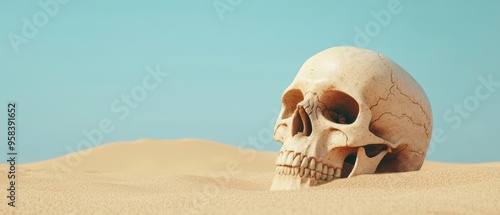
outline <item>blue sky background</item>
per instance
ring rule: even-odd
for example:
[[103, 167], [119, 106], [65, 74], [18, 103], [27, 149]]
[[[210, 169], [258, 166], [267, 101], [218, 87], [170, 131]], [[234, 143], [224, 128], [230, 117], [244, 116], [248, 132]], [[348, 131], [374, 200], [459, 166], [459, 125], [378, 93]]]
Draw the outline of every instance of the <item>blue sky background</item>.
[[[227, 1], [195, 0], [173, 1], [70, 1], [65, 4], [58, 3], [57, 10], [27, 43], [19, 45], [17, 53], [11, 42], [12, 34], [23, 36], [23, 17], [33, 23], [33, 15], [43, 22], [43, 9], [39, 4], [56, 0], [34, 1], [1, 1], [0, 7], [0, 103], [4, 106], [0, 124], [1, 152], [0, 157], [5, 163], [6, 137], [6, 108], [8, 101], [18, 101], [18, 146], [19, 158], [22, 163], [48, 159], [68, 153], [86, 138], [81, 131], [98, 128], [100, 119], [107, 118], [113, 121], [114, 131], [104, 135], [102, 143], [150, 138], [160, 139], [199, 138], [269, 151], [277, 151], [281, 145], [268, 137], [280, 107], [281, 95], [305, 60], [316, 53], [330, 47], [347, 44], [356, 45], [381, 52], [402, 66], [422, 85], [431, 102], [434, 118], [434, 128], [440, 132], [429, 150], [428, 160], [455, 162], [473, 162], [500, 161], [500, 125], [500, 87], [484, 88], [479, 92], [490, 95], [485, 99], [476, 99], [475, 89], [482, 84], [480, 77], [500, 83], [500, 1], [420, 1], [399, 0], [398, 13], [392, 13], [388, 23], [377, 21], [373, 14], [390, 8], [391, 1], [267, 1], [257, 0]], [[147, 96], [125, 117], [110, 108], [112, 103], [141, 84], [148, 72], [145, 68], [149, 66], [153, 68], [160, 64], [160, 70], [169, 74], [157, 88], [147, 92]], [[465, 103], [469, 104], [465, 114], [461, 115], [452, 108]], [[359, 35], [359, 31], [370, 34], [362, 43], [355, 40]], [[229, 10], [220, 15], [214, 7], [214, 3]]]

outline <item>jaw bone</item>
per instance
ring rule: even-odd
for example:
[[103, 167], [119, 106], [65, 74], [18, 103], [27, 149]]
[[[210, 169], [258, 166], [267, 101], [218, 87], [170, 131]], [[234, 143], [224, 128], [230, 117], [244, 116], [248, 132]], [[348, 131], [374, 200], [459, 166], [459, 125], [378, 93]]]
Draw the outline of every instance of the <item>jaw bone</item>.
[[371, 174], [375, 173], [377, 167], [382, 159], [388, 152], [388, 150], [383, 151], [381, 152], [377, 155], [371, 158], [369, 158], [366, 154], [364, 147], [359, 147], [358, 150], [354, 167], [352, 171], [349, 175], [348, 177], [351, 177], [364, 174]]

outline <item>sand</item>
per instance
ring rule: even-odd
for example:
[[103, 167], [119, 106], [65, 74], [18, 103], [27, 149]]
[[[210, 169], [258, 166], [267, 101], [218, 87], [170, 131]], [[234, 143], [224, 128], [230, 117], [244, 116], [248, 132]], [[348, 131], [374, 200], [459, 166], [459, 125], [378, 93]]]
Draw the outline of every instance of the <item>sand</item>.
[[[304, 190], [288, 191], [269, 191], [274, 173], [274, 165], [276, 153], [252, 151], [212, 142], [200, 140], [178, 140], [174, 141], [140, 140], [132, 142], [113, 143], [46, 161], [19, 165], [18, 184], [16, 196], [16, 208], [8, 207], [4, 196], [0, 208], [0, 214], [136, 214], [140, 213], [155, 214], [331, 214], [500, 214], [500, 163], [472, 164], [453, 164], [426, 162], [421, 171], [404, 173], [365, 175], [347, 179], [336, 180], [327, 184]], [[6, 165], [0, 165], [2, 196], [6, 193]]]

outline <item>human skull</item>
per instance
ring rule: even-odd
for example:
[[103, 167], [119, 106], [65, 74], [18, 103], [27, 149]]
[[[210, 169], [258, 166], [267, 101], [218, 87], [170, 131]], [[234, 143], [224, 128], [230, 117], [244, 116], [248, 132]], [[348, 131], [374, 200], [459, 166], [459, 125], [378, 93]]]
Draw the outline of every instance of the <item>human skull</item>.
[[340, 178], [352, 177], [358, 175], [385, 172], [419, 171], [423, 163], [432, 133], [432, 118], [430, 106], [427, 96], [418, 83], [402, 68], [379, 53], [355, 47], [336, 47], [322, 51], [306, 61], [291, 84], [282, 95], [282, 109], [274, 130], [274, 139], [283, 144], [276, 161], [276, 174], [270, 190], [282, 190], [302, 188], [317, 185]]

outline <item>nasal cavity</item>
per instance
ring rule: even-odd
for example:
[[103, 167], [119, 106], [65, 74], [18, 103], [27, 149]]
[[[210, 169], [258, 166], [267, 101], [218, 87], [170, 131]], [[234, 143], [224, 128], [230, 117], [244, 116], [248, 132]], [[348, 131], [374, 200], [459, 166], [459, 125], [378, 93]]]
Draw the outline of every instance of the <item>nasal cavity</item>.
[[301, 105], [298, 105], [298, 107], [294, 113], [293, 117], [292, 128], [292, 136], [298, 135], [309, 136], [311, 135], [312, 131], [312, 125], [309, 116]]

